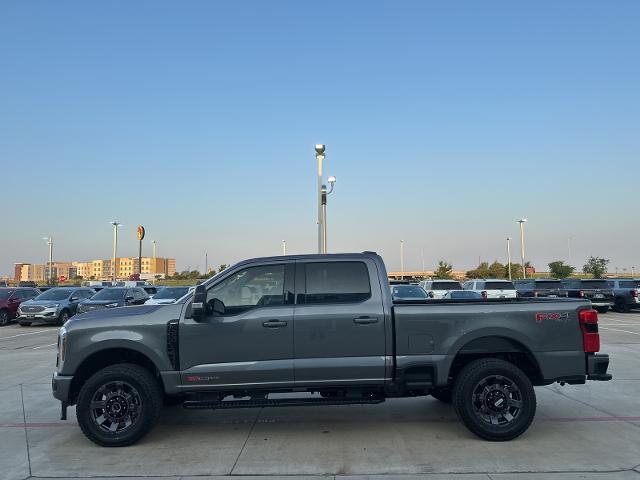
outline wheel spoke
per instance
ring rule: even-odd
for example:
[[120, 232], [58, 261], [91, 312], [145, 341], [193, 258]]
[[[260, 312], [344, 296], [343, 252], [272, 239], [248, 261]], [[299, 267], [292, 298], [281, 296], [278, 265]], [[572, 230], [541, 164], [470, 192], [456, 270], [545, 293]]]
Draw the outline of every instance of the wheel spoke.
[[509, 401], [510, 406], [520, 409], [523, 407], [523, 403], [521, 400], [511, 399]]
[[95, 422], [100, 426], [102, 426], [107, 419], [106, 419], [105, 415], [100, 415], [99, 417], [95, 418]]

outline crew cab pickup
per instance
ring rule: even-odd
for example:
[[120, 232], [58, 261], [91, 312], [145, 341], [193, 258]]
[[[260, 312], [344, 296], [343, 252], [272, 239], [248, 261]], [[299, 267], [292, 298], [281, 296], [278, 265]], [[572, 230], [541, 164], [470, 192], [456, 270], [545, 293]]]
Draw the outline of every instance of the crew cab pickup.
[[587, 380], [610, 380], [608, 355], [598, 354], [600, 343], [596, 313], [586, 299], [497, 299], [392, 301], [385, 266], [380, 256], [369, 251], [361, 254], [306, 255], [245, 260], [209, 279], [173, 304], [107, 309], [76, 315], [59, 331], [57, 367], [52, 380], [53, 396], [62, 402], [62, 419], [68, 406], [75, 404], [78, 422], [86, 437], [102, 446], [124, 446], [136, 442], [155, 425], [164, 403], [182, 403], [186, 409], [214, 409], [379, 403], [390, 397], [432, 396], [444, 402], [453, 402], [457, 416], [476, 436], [493, 441], [511, 440], [525, 432], [535, 417], [536, 405], [535, 386], [559, 383], [582, 384]]

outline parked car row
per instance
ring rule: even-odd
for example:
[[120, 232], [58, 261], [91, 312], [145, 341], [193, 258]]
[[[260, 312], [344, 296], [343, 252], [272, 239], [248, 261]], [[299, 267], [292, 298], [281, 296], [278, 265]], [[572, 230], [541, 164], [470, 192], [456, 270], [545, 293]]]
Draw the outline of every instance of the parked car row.
[[100, 309], [145, 304], [169, 304], [189, 293], [194, 287], [159, 287], [153, 286], [153, 295], [147, 292], [148, 285], [140, 286], [128, 286], [126, 282], [117, 282], [126, 286], [96, 285], [96, 289], [87, 286], [51, 287], [44, 290], [30, 287], [0, 288], [0, 326], [4, 326], [15, 318], [21, 326], [29, 326], [34, 322], [50, 324], [63, 325], [70, 318], [76, 314]]
[[[487, 299], [502, 298], [582, 298], [590, 300], [594, 308], [600, 313], [606, 313], [611, 307], [620, 312], [627, 312], [633, 309], [640, 309], [640, 279], [625, 278], [607, 279], [565, 279], [536, 278], [511, 281], [503, 279], [472, 279], [463, 283], [453, 280], [438, 279], [422, 281], [418, 284], [402, 283], [392, 283], [391, 290], [393, 298], [399, 300], [483, 298]], [[473, 292], [473, 294], [463, 294], [458, 292]], [[418, 291], [415, 287], [419, 287], [422, 291]]]

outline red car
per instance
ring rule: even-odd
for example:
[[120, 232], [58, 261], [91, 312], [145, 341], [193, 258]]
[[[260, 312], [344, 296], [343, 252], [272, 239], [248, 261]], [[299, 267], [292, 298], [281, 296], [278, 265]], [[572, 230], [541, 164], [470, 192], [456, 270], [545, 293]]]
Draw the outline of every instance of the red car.
[[40, 292], [34, 288], [19, 287], [15, 288], [0, 288], [0, 326], [4, 326], [12, 319], [16, 317], [16, 313], [19, 306], [22, 302], [36, 297]]

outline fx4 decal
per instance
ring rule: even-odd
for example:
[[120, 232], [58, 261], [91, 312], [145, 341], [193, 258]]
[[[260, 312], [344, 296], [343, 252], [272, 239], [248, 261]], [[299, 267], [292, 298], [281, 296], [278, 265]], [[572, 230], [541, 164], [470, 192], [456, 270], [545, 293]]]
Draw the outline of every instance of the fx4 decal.
[[540, 323], [546, 320], [558, 321], [562, 322], [565, 321], [569, 321], [569, 313], [567, 312], [561, 313], [551, 312], [549, 313], [536, 313], [535, 317], [536, 323]]

